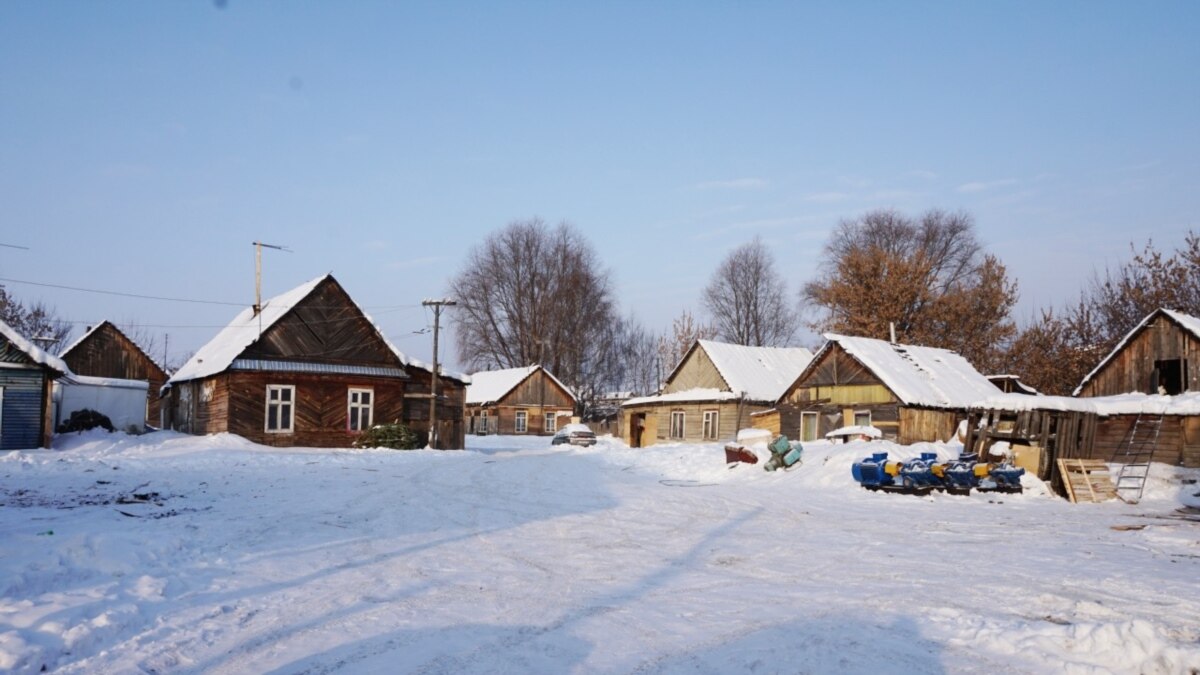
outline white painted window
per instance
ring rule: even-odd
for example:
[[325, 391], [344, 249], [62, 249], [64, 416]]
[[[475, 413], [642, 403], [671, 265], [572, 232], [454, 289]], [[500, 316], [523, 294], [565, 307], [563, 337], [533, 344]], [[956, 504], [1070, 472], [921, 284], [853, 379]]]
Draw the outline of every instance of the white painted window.
[[557, 413], [545, 413], [544, 418], [545, 432], [551, 434], [557, 431], [557, 427], [556, 421], [557, 419]]
[[685, 414], [683, 411], [671, 411], [670, 438], [675, 439], [684, 439]]
[[348, 393], [348, 431], [362, 431], [371, 428], [373, 417], [373, 389], [367, 388], [349, 388]]
[[719, 433], [719, 410], [707, 410], [703, 412], [703, 438], [707, 440], [717, 440]]
[[266, 398], [266, 409], [265, 432], [270, 433], [293, 433], [294, 427], [295, 385], [267, 385]]
[[527, 429], [527, 418], [528, 414], [527, 411], [520, 410], [515, 412], [515, 433], [525, 433]]
[[819, 418], [817, 412], [801, 412], [801, 430], [800, 437], [803, 442], [818, 440], [819, 426], [818, 428]]
[[854, 414], [854, 422], [855, 426], [871, 426], [872, 422], [871, 413], [868, 409], [867, 411], [856, 411]]

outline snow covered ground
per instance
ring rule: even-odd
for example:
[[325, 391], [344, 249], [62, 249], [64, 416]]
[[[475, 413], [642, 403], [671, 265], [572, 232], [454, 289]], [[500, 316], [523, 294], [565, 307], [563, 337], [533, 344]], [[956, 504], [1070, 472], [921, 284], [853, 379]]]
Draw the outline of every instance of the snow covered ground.
[[[1199, 473], [1159, 466], [1142, 504], [1070, 505], [1030, 480], [1025, 495], [913, 496], [864, 492], [850, 478], [850, 463], [881, 443], [807, 446], [802, 467], [772, 474], [750, 465], [727, 470], [720, 445], [669, 445], [635, 451], [610, 438], [591, 448], [550, 447], [545, 438], [470, 437], [468, 452], [267, 449], [233, 436], [191, 437], [163, 432], [137, 437], [99, 433], [59, 438], [58, 449], [0, 454], [0, 671], [85, 673], [180, 672], [582, 673], [891, 672], [1189, 673], [1200, 667], [1200, 523], [1176, 518], [1180, 506], [1200, 504]], [[896, 457], [920, 451], [886, 444]]]

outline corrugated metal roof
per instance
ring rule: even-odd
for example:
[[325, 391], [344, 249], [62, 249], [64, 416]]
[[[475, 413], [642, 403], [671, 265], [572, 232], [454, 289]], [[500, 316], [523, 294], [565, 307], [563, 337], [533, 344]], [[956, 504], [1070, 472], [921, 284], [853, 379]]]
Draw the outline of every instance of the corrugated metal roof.
[[405, 379], [409, 377], [403, 369], [384, 367], [304, 362], [282, 361], [251, 359], [235, 359], [230, 366], [230, 370], [284, 372], [326, 374], [337, 374], [388, 377]]

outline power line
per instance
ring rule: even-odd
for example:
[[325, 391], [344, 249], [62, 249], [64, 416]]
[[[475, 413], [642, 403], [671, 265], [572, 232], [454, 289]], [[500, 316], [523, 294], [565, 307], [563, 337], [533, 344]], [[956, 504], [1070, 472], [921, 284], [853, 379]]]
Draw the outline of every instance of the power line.
[[100, 294], [153, 300], [202, 304], [222, 305], [243, 307], [245, 303], [238, 303], [208, 300], [164, 297], [86, 288], [6, 278], [0, 278], [2, 282], [23, 284], [27, 285]]
[[[244, 302], [230, 302], [210, 300], [165, 297], [71, 286], [7, 278], [0, 278], [0, 282], [12, 283], [65, 290], [69, 290], [97, 294], [172, 302], [220, 305], [225, 306], [248, 307]], [[416, 304], [364, 306], [361, 309], [382, 310], [386, 311], [404, 309], [415, 309], [422, 305]], [[318, 305], [307, 305], [315, 309], [334, 309], [341, 308], [341, 305], [322, 306]], [[273, 308], [288, 308], [272, 304]]]

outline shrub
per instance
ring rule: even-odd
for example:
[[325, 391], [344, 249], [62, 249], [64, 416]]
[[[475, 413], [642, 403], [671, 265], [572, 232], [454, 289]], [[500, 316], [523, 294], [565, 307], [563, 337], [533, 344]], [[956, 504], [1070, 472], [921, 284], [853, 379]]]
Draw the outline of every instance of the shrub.
[[99, 412], [89, 409], [84, 409], [71, 412], [68, 420], [60, 424], [57, 429], [57, 433], [79, 432], [101, 427], [110, 432], [115, 431], [110, 418]]
[[382, 447], [403, 450], [409, 450], [423, 447], [426, 443], [424, 434], [417, 433], [402, 423], [394, 422], [395, 423], [376, 425], [365, 431], [354, 441], [353, 446], [359, 448], [367, 448]]

